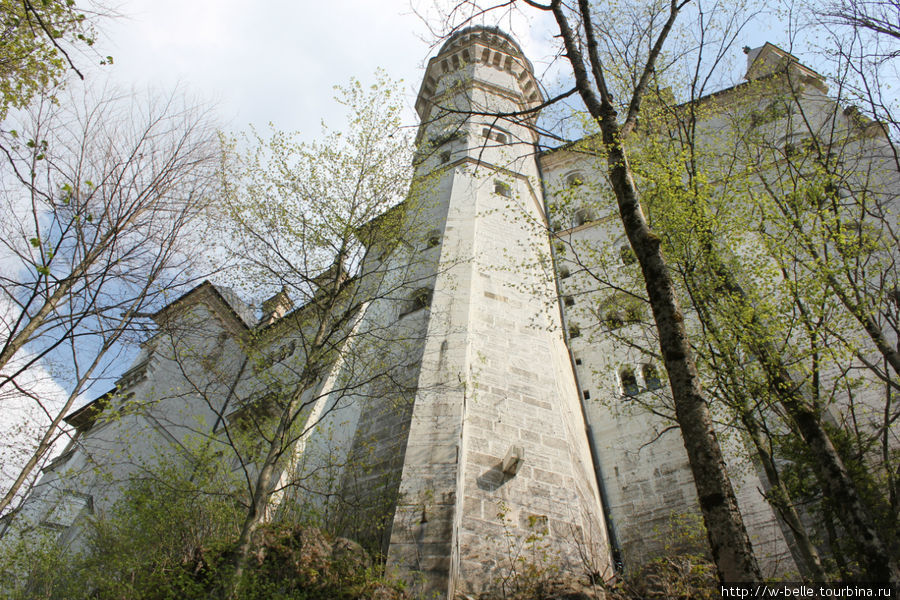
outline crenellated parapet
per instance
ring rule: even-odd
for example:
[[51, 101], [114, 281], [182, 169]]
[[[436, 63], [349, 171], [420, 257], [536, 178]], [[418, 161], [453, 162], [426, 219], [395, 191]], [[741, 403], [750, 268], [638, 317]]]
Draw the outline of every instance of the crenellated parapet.
[[512, 37], [497, 28], [480, 26], [462, 29], [449, 38], [441, 48], [438, 54], [429, 61], [416, 102], [416, 109], [423, 122], [432, 118], [432, 109], [448, 91], [448, 86], [442, 80], [449, 75], [456, 75], [468, 68], [467, 76], [471, 78], [470, 85], [482, 86], [513, 101], [517, 111], [538, 106], [543, 99], [531, 64]]

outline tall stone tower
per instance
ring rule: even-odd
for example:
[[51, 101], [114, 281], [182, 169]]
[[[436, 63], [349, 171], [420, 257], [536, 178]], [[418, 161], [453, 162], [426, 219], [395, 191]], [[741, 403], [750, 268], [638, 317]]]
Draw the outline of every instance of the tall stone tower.
[[540, 567], [560, 567], [578, 575], [588, 570], [611, 574], [604, 518], [582, 410], [557, 305], [533, 131], [528, 127], [537, 114], [521, 114], [542, 101], [530, 64], [515, 41], [500, 30], [479, 27], [462, 30], [448, 40], [428, 65], [416, 106], [421, 119], [419, 175], [432, 174], [434, 191], [425, 210], [440, 246], [432, 277], [433, 288], [425, 322], [424, 344], [388, 550], [388, 568], [423, 584], [424, 591], [446, 597], [502, 585], [526, 555]]

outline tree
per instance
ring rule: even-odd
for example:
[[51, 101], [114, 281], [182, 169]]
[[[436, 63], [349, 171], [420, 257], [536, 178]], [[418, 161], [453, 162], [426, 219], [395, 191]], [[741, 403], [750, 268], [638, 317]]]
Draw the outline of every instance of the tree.
[[[251, 149], [242, 155], [232, 151], [223, 173], [227, 213], [232, 220], [239, 253], [245, 259], [240, 284], [246, 286], [279, 284], [286, 296], [302, 298], [299, 308], [282, 318], [278, 344], [290, 339], [290, 360], [275, 359], [281, 367], [262, 373], [243, 393], [265, 399], [272, 418], [259, 431], [264, 440], [246, 480], [249, 499], [234, 558], [234, 576], [224, 592], [231, 598], [238, 594], [255, 536], [268, 511], [271, 497], [302, 476], [285, 467], [299, 442], [305, 445], [310, 432], [343, 403], [365, 401], [366, 395], [384, 402], [407, 377], [403, 370], [416, 362], [417, 339], [401, 325], [387, 325], [373, 316], [385, 300], [411, 296], [409, 312], [428, 307], [429, 297], [417, 295], [424, 283], [416, 273], [416, 250], [425, 238], [421, 180], [410, 191], [411, 165], [410, 137], [400, 127], [401, 104], [395, 90], [381, 74], [378, 83], [368, 90], [358, 82], [339, 90], [338, 99], [350, 112], [347, 131], [327, 134], [322, 141], [305, 145], [277, 132], [269, 139], [251, 138]], [[268, 369], [272, 349], [266, 348], [274, 337], [263, 329], [248, 347], [250, 360]], [[230, 438], [237, 423], [226, 424], [225, 433]]]
[[[34, 97], [60, 83], [69, 69], [84, 78], [69, 55], [74, 48], [92, 46], [94, 42], [93, 26], [89, 14], [76, 6], [74, 0], [54, 0], [35, 2], [28, 0], [4, 0], [0, 5], [0, 13], [2, 20], [2, 32], [0, 36], [0, 123], [5, 119], [9, 110], [25, 108]], [[104, 61], [112, 61], [109, 56]]]
[[[697, 319], [693, 337], [713, 395], [732, 411], [734, 423], [749, 434], [773, 486], [772, 501], [797, 533], [812, 572], [821, 574], [811, 542], [804, 536], [768, 444], [759, 436], [789, 428], [802, 441], [806, 458], [793, 457], [813, 470], [823, 494], [859, 549], [856, 556], [870, 580], [895, 578], [896, 568], [870, 490], [872, 486], [861, 480], [855, 459], [840, 448], [843, 434], [829, 429], [826, 410], [847, 388], [860, 448], [868, 446], [873, 435], [889, 447], [890, 389], [882, 423], [860, 425], [866, 404], [855, 399], [850, 372], [873, 364], [867, 355], [892, 335], [892, 302], [887, 302], [883, 291], [893, 289], [896, 242], [889, 214], [896, 195], [884, 137], [871, 135], [875, 125], [862, 123], [823, 92], [821, 78], [778, 49], [762, 49], [766, 54], [751, 66], [753, 80], [704, 99], [693, 86], [687, 103], [675, 104], [671, 91], [658, 84], [651, 110], [642, 112], [642, 135], [633, 162], [649, 213]], [[877, 381], [889, 382], [891, 374], [876, 369]], [[868, 333], [869, 345], [858, 337]]]
[[[669, 378], [677, 421], [682, 432], [708, 534], [713, 557], [723, 581], [756, 581], [761, 578], [725, 467], [706, 397], [703, 393], [671, 271], [662, 252], [659, 237], [651, 228], [641, 207], [640, 195], [629, 161], [628, 141], [633, 135], [647, 90], [656, 71], [665, 69], [664, 49], [676, 23], [688, 1], [659, 3], [648, 7], [646, 12], [629, 11], [635, 18], [632, 30], [637, 33], [629, 42], [614, 38], [614, 28], [604, 29], [604, 19], [617, 14], [615, 7], [603, 5], [599, 9], [604, 18], [595, 17], [599, 10], [585, 0], [572, 7], [559, 0], [544, 3], [524, 0], [530, 8], [552, 15], [559, 33], [562, 47], [560, 51], [572, 73], [574, 91], [583, 102], [592, 121], [599, 128], [602, 153], [607, 163], [608, 179], [617, 200], [618, 210], [628, 239], [640, 266], [659, 337], [661, 353]], [[455, 12], [471, 5], [479, 16], [493, 9], [509, 7], [509, 2], [482, 9], [475, 3], [464, 2], [455, 6]], [[624, 101], [614, 100], [613, 91], [623, 94]], [[618, 110], [625, 110], [624, 120], [619, 119]]]
[[[136, 321], [177, 294], [198, 275], [190, 269], [196, 262], [185, 246], [189, 237], [197, 247], [199, 217], [215, 193], [215, 171], [219, 154], [209, 113], [174, 96], [140, 99], [108, 91], [98, 94], [73, 95], [64, 106], [46, 98], [34, 104], [28, 118], [14, 133], [3, 175], [2, 199], [8, 217], [3, 224], [4, 268], [0, 276], [3, 303], [10, 307], [5, 315], [0, 348], [0, 394], [26, 395], [40, 405], [48, 420], [35, 441], [33, 450], [0, 502], [0, 511], [7, 508], [57, 438], [61, 421], [77, 399], [104, 370], [121, 337], [141, 328]], [[25, 387], [47, 362], [55, 359], [67, 365], [59, 379], [67, 382], [66, 398], [58, 407]]]

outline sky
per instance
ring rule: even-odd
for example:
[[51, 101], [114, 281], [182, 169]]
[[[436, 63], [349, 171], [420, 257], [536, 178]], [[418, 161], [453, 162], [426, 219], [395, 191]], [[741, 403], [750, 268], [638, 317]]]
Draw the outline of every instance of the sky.
[[[216, 106], [224, 130], [244, 130], [251, 124], [262, 130], [271, 122], [279, 130], [298, 131], [309, 140], [319, 132], [321, 119], [338, 129], [343, 115], [333, 100], [334, 86], [347, 83], [352, 76], [368, 83], [377, 68], [383, 68], [392, 79], [403, 79], [408, 100], [410, 125], [415, 123], [413, 105], [428, 57], [436, 52], [437, 31], [442, 25], [436, 0], [330, 0], [315, 3], [286, 0], [269, 0], [253, 3], [230, 0], [122, 0], [116, 7], [119, 17], [99, 20], [96, 49], [100, 56], [113, 55], [113, 66], [87, 68], [87, 77], [108, 78], [123, 87], [167, 92], [177, 86], [189, 95]], [[552, 56], [554, 24], [549, 15], [534, 11], [492, 12], [484, 19], [513, 34], [534, 66], [538, 78], [552, 88], [559, 84], [558, 66], [545, 63]], [[735, 47], [760, 45], [777, 32], [756, 27], [747, 29]]]
[[[251, 3], [228, 0], [127, 0], [116, 7], [121, 16], [101, 22], [96, 48], [101, 56], [113, 55], [114, 65], [90, 70], [89, 77], [108, 77], [125, 88], [170, 90], [177, 85], [189, 94], [216, 105], [225, 130], [241, 130], [250, 124], [263, 129], [270, 121], [279, 129], [315, 136], [323, 118], [332, 126], [340, 125], [340, 109], [332, 102], [334, 86], [347, 83], [352, 77], [371, 82], [376, 68], [384, 68], [392, 79], [403, 79], [410, 105], [409, 118], [414, 119], [412, 107], [427, 59], [437, 49], [433, 48], [435, 37], [425, 19], [434, 19], [429, 2], [417, 7], [406, 0], [334, 0], [313, 3], [279, 0]], [[544, 30], [520, 15], [505, 19], [505, 28], [513, 29], [527, 52], [544, 53], [548, 37]]]

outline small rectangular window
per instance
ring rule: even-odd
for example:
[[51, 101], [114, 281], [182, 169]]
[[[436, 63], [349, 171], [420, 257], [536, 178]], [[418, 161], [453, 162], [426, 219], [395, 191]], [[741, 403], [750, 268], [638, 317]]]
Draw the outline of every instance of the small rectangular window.
[[512, 191], [510, 185], [504, 182], [499, 180], [494, 180], [494, 193], [498, 194], [505, 197], [511, 197]]
[[580, 358], [576, 358], [575, 360], [575, 364], [578, 365], [582, 365], [582, 359]]
[[584, 390], [583, 392], [583, 396], [584, 400], [589, 400], [591, 396], [589, 390]]
[[449, 151], [445, 151], [440, 153], [440, 163], [443, 164], [449, 162], [451, 157], [451, 152]]
[[569, 307], [574, 306], [575, 302], [575, 300], [573, 296], [565, 296], [564, 298], [564, 302], [565, 306]]

